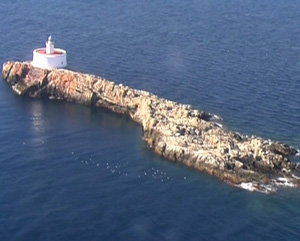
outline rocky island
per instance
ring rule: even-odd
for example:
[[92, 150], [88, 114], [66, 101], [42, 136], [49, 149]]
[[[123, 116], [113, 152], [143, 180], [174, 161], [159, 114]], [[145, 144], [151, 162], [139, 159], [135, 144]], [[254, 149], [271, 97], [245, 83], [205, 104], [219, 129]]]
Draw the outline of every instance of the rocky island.
[[290, 158], [298, 153], [297, 149], [276, 141], [267, 140], [254, 136], [246, 136], [227, 130], [217, 123], [210, 113], [198, 110], [189, 105], [179, 103], [161, 98], [149, 92], [138, 90], [110, 81], [98, 76], [80, 73], [63, 69], [45, 69], [33, 67], [30, 62], [7, 62], [3, 64], [2, 78], [9, 83], [16, 94], [28, 96], [34, 98], [44, 98], [69, 101], [108, 109], [112, 111], [130, 116], [133, 120], [141, 125], [143, 130], [143, 138], [149, 147], [153, 149], [158, 155], [171, 161], [182, 163], [192, 168], [205, 172], [233, 185], [252, 191], [257, 191], [268, 193], [275, 191], [280, 187], [300, 187], [300, 164], [292, 162]]

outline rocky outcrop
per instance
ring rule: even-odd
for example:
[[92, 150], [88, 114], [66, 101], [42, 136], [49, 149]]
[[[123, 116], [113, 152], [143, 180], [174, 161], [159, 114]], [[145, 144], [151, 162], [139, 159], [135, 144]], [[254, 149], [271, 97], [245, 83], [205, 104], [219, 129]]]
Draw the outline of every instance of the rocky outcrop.
[[171, 161], [183, 163], [188, 166], [215, 176], [222, 180], [234, 185], [251, 190], [261, 191], [266, 193], [276, 190], [278, 186], [300, 186], [300, 167], [295, 163], [291, 162], [289, 158], [297, 153], [295, 149], [287, 145], [274, 141], [266, 140], [253, 136], [243, 136], [225, 129], [214, 121], [211, 114], [195, 109], [189, 105], [182, 104], [167, 100], [145, 91], [136, 90], [94, 75], [80, 73], [62, 69], [41, 69], [32, 67], [29, 62], [8, 62], [3, 65], [2, 78], [12, 85], [13, 91], [19, 95], [24, 95], [36, 98], [43, 98], [63, 100], [99, 107], [103, 107], [112, 111], [128, 115], [143, 127], [143, 138], [146, 142], [157, 154]]

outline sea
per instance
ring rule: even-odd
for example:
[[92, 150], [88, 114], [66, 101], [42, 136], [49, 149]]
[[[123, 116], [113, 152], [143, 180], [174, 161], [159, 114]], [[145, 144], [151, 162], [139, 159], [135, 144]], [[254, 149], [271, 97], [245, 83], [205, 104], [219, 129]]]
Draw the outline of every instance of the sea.
[[[51, 100], [32, 99], [14, 94], [9, 85], [0, 81], [0, 241], [65, 241], [119, 240], [172, 241], [259, 241], [300, 240], [300, 190], [295, 188], [285, 188], [269, 195], [243, 190], [229, 185], [213, 177], [159, 157], [143, 142], [141, 127], [129, 118], [99, 108]], [[66, 49], [68, 56], [68, 69], [96, 75], [138, 89], [149, 91], [163, 98], [186, 104], [222, 117], [222, 126], [245, 135], [256, 135], [266, 139], [273, 139], [300, 148], [300, 0], [168, 0], [88, 0], [84, 1], [76, 0], [0, 0], [0, 62], [32, 60], [32, 50], [43, 46], [49, 35], [53, 38], [56, 47]]]

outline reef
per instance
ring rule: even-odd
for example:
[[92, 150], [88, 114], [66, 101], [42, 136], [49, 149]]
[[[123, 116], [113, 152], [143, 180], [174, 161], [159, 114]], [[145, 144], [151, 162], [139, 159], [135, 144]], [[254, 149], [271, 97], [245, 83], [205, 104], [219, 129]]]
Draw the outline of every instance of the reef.
[[182, 163], [190, 167], [214, 176], [232, 185], [253, 191], [268, 193], [275, 191], [280, 187], [300, 187], [300, 164], [291, 161], [291, 157], [299, 153], [296, 149], [283, 143], [271, 140], [266, 140], [256, 136], [249, 136], [230, 131], [219, 124], [214, 116], [207, 112], [198, 110], [187, 104], [182, 104], [162, 98], [146, 91], [133, 89], [120, 83], [116, 83], [94, 75], [81, 73], [63, 69], [41, 69], [32, 66], [30, 62], [7, 62], [3, 64], [2, 78], [12, 86], [12, 90], [17, 94], [37, 98], [62, 100], [109, 109], [114, 112], [130, 116], [133, 120], [141, 125], [143, 132], [143, 138], [147, 145], [162, 157], [171, 161]]

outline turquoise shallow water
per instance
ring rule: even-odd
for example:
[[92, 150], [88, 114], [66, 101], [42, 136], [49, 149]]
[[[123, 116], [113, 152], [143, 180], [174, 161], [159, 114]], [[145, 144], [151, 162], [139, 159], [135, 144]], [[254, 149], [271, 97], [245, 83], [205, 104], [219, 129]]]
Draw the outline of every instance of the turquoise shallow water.
[[[300, 192], [294, 189], [283, 190], [271, 195], [252, 193], [231, 187], [209, 176], [159, 158], [141, 141], [141, 128], [128, 118], [90, 107], [53, 101], [33, 100], [14, 95], [7, 84], [0, 82], [0, 238], [4, 240], [299, 240], [300, 220], [299, 202]], [[299, 30], [298, 25], [300, 17], [298, 1], [220, 1], [139, 1], [133, 0], [119, 1], [39, 1], [0, 2], [1, 29], [0, 61], [32, 59], [32, 50], [43, 45], [50, 33], [55, 40], [56, 46], [67, 49], [69, 69], [95, 74], [137, 88], [153, 92], [162, 97], [189, 104], [223, 117], [225, 126], [244, 134], [252, 134], [283, 141], [300, 149], [300, 93]]]

